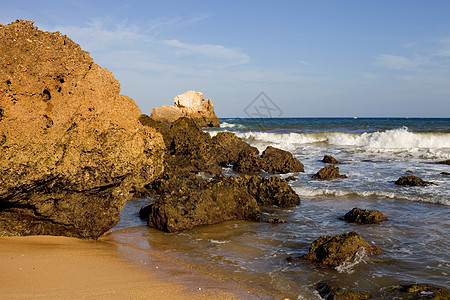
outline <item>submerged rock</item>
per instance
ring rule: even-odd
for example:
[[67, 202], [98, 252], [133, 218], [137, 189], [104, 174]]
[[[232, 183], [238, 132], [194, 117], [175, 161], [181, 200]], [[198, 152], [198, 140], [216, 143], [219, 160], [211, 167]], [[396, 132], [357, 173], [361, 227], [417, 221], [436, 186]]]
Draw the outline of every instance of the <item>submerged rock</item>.
[[364, 248], [366, 254], [369, 255], [382, 253], [380, 249], [371, 245], [366, 241], [356, 232], [350, 232], [348, 233], [332, 236], [325, 235], [320, 237], [311, 244], [309, 252], [301, 257], [303, 259], [325, 267], [336, 267], [349, 260], [355, 257], [355, 256], [361, 248]]
[[383, 295], [381, 295], [382, 298], [395, 299], [416, 300], [416, 299], [439, 300], [446, 300], [450, 299], [450, 295], [448, 291], [444, 288], [427, 284], [404, 284], [406, 285], [394, 286], [383, 289]]
[[304, 172], [304, 167], [302, 163], [289, 152], [270, 146], [268, 146], [261, 155], [262, 167], [266, 172], [273, 174], [282, 174], [289, 173]]
[[411, 186], [421, 186], [432, 185], [435, 183], [425, 181], [418, 177], [411, 175], [409, 176], [403, 176], [398, 179], [395, 183], [396, 185]]
[[212, 179], [199, 184], [196, 188], [192, 187], [188, 188], [184, 187], [171, 193], [166, 193], [152, 203], [148, 209], [149, 210], [148, 225], [164, 231], [171, 232], [190, 229], [196, 226], [214, 224], [230, 220], [245, 220], [260, 221], [260, 210], [255, 198], [244, 188], [237, 178], [231, 177], [225, 177], [220, 175]]
[[347, 178], [347, 175], [343, 174], [339, 174], [339, 168], [334, 166], [335, 165], [328, 165], [321, 169], [314, 175], [311, 177], [318, 180], [329, 180], [336, 179]]
[[450, 159], [447, 159], [447, 160], [436, 162], [439, 164], [443, 164], [450, 165]]
[[183, 117], [189, 118], [195, 121], [200, 127], [219, 127], [219, 120], [215, 114], [213, 105], [211, 99], [204, 99], [202, 93], [193, 91], [188, 91], [183, 94], [179, 95], [174, 98], [174, 106], [162, 105], [160, 108], [156, 107], [152, 110], [150, 117], [156, 120], [171, 123]]
[[56, 33], [43, 32], [33, 26], [33, 22], [20, 20], [0, 28], [0, 232], [13, 235], [62, 235], [95, 239], [119, 222], [120, 212], [125, 203], [162, 172], [164, 144], [161, 135], [153, 129], [142, 126], [138, 119], [142, 113], [132, 99], [120, 94], [120, 86], [111, 73], [95, 64], [90, 56], [66, 36]]
[[282, 218], [271, 218], [267, 220], [267, 223], [275, 224], [279, 224], [286, 223], [286, 222], [287, 221]]
[[383, 221], [384, 221], [388, 220], [386, 216], [385, 216], [379, 211], [375, 210], [361, 209], [357, 207], [356, 207], [351, 210], [352, 211], [347, 212], [344, 216], [340, 218], [340, 220], [344, 220], [351, 223], [364, 224], [377, 224]]
[[317, 284], [316, 289], [319, 294], [323, 299], [330, 300], [360, 300], [369, 299], [371, 296], [371, 294], [366, 292], [362, 292], [350, 290], [347, 289], [335, 284], [328, 281], [322, 281]]
[[323, 159], [322, 158], [322, 162], [329, 164], [340, 164], [342, 163], [333, 157], [328, 155], [325, 155]]

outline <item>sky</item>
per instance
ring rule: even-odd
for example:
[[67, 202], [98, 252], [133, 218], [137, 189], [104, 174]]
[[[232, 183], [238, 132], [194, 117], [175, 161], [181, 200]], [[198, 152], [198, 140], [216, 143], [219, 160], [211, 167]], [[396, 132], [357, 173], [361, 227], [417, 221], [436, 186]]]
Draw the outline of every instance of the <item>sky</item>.
[[19, 19], [32, 20], [39, 29], [47, 31], [60, 31], [87, 50], [96, 63], [112, 72], [121, 85], [121, 93], [133, 98], [144, 114], [150, 114], [153, 106], [173, 105], [173, 97], [189, 90], [202, 92], [205, 98], [211, 98], [218, 117], [246, 117], [255, 115], [249, 110], [260, 108], [263, 116], [264, 103], [273, 109], [268, 116], [293, 117], [450, 117], [450, 0], [419, 1], [415, 0], [339, 1], [282, 1], [233, 1], [124, 1], [110, 0], [40, 1], [0, 0], [0, 23], [5, 25]]

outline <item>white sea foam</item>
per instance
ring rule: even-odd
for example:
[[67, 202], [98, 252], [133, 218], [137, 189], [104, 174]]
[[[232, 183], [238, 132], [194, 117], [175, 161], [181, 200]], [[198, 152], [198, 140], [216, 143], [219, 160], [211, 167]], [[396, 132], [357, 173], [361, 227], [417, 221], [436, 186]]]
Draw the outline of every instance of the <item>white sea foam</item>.
[[352, 274], [354, 272], [353, 267], [360, 263], [361, 262], [367, 257], [366, 250], [364, 247], [360, 247], [357, 252], [353, 258], [347, 260], [341, 264], [336, 267], [335, 269], [340, 273]]
[[245, 129], [246, 127], [244, 125], [240, 124], [234, 124], [225, 122], [221, 122], [220, 125], [221, 128], [230, 128]]

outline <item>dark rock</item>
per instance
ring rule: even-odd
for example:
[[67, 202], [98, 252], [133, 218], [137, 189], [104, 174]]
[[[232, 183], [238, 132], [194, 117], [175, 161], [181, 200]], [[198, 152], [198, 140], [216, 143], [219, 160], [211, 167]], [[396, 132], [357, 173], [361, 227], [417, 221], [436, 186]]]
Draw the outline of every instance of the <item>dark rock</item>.
[[282, 218], [269, 218], [271, 219], [267, 220], [267, 223], [275, 224], [279, 224], [286, 223], [286, 221]]
[[238, 160], [239, 154], [243, 152], [248, 153], [252, 153], [257, 156], [259, 153], [258, 149], [249, 145], [236, 136], [233, 132], [219, 132], [211, 139], [212, 146], [215, 150], [216, 155], [218, 162], [221, 166], [234, 165]]
[[299, 197], [285, 179], [280, 178], [275, 176], [267, 178], [259, 176], [244, 176], [241, 180], [243, 181], [247, 188], [250, 194], [255, 197], [259, 205], [268, 206], [277, 206], [282, 208], [287, 207], [292, 207], [297, 205], [301, 202]]
[[356, 232], [350, 232], [344, 234], [332, 236], [322, 236], [313, 242], [308, 253], [302, 256], [301, 258], [322, 266], [329, 267], [335, 267], [355, 257], [355, 256], [361, 248], [364, 248], [367, 255], [376, 254], [381, 254], [381, 249], [371, 245], [366, 241]]
[[304, 172], [304, 167], [302, 163], [298, 159], [294, 158], [290, 152], [286, 151], [270, 146], [268, 146], [261, 155], [262, 167], [266, 172], [273, 174], [282, 174], [289, 173]]
[[328, 281], [323, 281], [317, 284], [316, 289], [319, 294], [323, 299], [330, 300], [360, 300], [369, 299], [371, 296], [371, 294], [366, 292], [362, 292], [349, 290], [341, 287]]
[[342, 163], [333, 157], [328, 155], [325, 155], [322, 160], [322, 162], [329, 164], [340, 164]]
[[450, 165], [450, 159], [446, 159], [448, 160], [436, 162], [439, 164], [443, 164]]
[[161, 198], [154, 201], [149, 208], [150, 212], [148, 220], [148, 225], [168, 232], [190, 229], [195, 226], [211, 224], [216, 224], [224, 221], [233, 220], [247, 220], [260, 221], [260, 209], [254, 197], [249, 194], [247, 190], [240, 182], [238, 178], [230, 177], [224, 177], [220, 175], [212, 179], [201, 183], [198, 188], [182, 188], [169, 194], [164, 194]]
[[441, 172], [440, 174], [445, 176], [449, 176], [450, 174], [449, 172]]
[[414, 172], [410, 170], [406, 170], [408, 171], [405, 171], [405, 173], [414, 174]]
[[0, 145], [0, 232], [11, 235], [61, 235], [95, 239], [119, 222], [120, 211], [128, 200], [142, 193], [143, 187], [161, 174], [163, 170], [164, 143], [160, 134], [153, 129], [143, 126], [138, 121], [141, 111], [131, 98], [120, 95], [120, 85], [114, 78], [112, 73], [94, 63], [88, 52], [82, 51], [79, 45], [60, 33], [43, 32], [34, 27], [32, 22], [20, 20], [0, 28]]
[[405, 284], [407, 285], [394, 286], [387, 288], [383, 289], [383, 295], [380, 297], [387, 299], [393, 299], [416, 300], [422, 299], [433, 300], [449, 300], [450, 296], [449, 292], [444, 288], [431, 285], [427, 284]]
[[262, 173], [262, 165], [261, 158], [255, 155], [255, 153], [253, 152], [244, 151], [239, 153], [238, 159], [234, 165], [233, 166], [233, 171], [244, 174], [255, 174]]
[[343, 174], [339, 174], [339, 168], [334, 166], [335, 165], [328, 165], [321, 169], [314, 175], [311, 177], [318, 180], [329, 180], [343, 178], [347, 178], [347, 175]]
[[295, 181], [296, 179], [296, 177], [294, 176], [290, 176], [286, 178], [285, 177], [286, 181]]
[[383, 221], [389, 220], [381, 213], [382, 212], [376, 210], [372, 210], [362, 209], [355, 207], [350, 211], [345, 214], [345, 216], [341, 217], [340, 220], [344, 220], [351, 223], [364, 224], [377, 224]]
[[409, 176], [403, 176], [398, 179], [395, 183], [396, 185], [411, 186], [422, 186], [431, 185], [435, 183], [425, 181], [418, 177], [411, 175]]

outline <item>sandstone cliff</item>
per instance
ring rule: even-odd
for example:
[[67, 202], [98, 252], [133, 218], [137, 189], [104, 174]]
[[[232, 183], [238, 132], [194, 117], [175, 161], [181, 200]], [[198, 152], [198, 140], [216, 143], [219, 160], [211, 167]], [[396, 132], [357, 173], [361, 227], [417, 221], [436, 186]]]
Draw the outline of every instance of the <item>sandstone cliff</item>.
[[193, 91], [187, 91], [186, 93], [179, 95], [174, 98], [174, 106], [163, 105], [160, 107], [154, 107], [150, 116], [152, 118], [159, 121], [163, 121], [171, 123], [182, 117], [187, 117], [194, 120], [202, 127], [219, 127], [219, 120], [215, 114], [213, 105], [210, 99], [204, 99], [202, 93]]
[[0, 234], [46, 234], [96, 238], [117, 223], [120, 217], [119, 213], [126, 201], [162, 172], [164, 144], [161, 135], [151, 128], [140, 124], [138, 119], [142, 113], [132, 99], [119, 94], [120, 86], [111, 73], [95, 64], [88, 54], [66, 36], [56, 33], [43, 32], [33, 26], [33, 22], [19, 20], [11, 24], [0, 27]]

